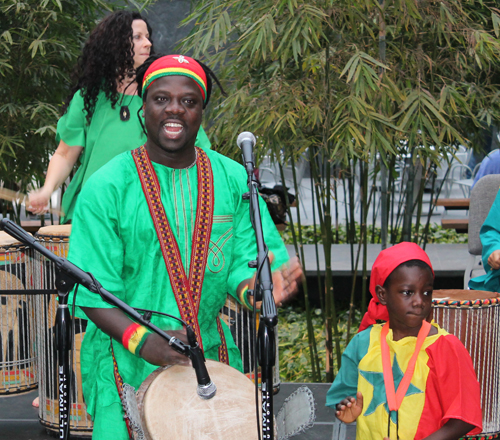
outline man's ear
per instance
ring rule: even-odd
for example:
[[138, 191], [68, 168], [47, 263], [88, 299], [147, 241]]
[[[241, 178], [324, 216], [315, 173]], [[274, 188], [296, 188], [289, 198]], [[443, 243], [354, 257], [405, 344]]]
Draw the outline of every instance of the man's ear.
[[379, 285], [378, 284], [375, 288], [375, 292], [379, 301], [382, 305], [386, 305], [386, 300], [385, 298], [386, 292], [385, 288]]

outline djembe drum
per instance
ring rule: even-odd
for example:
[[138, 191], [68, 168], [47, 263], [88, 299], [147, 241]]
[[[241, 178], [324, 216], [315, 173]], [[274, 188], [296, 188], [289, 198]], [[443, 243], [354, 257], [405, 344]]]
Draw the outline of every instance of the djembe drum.
[[9, 394], [26, 392], [36, 388], [37, 384], [35, 345], [35, 301], [34, 297], [22, 292], [31, 285], [32, 261], [29, 257], [29, 248], [23, 245], [2, 230], [0, 234], [0, 385], [0, 394]]
[[470, 354], [480, 386], [483, 417], [483, 433], [478, 436], [472, 436], [466, 438], [489, 439], [498, 438], [500, 431], [500, 386], [499, 382], [500, 374], [500, 299], [496, 293], [483, 291], [465, 290], [434, 290], [433, 295], [433, 318], [442, 328], [459, 338]]
[[255, 413], [255, 390], [253, 382], [234, 368], [208, 359], [206, 364], [210, 377], [217, 387], [217, 393], [212, 399], [204, 400], [197, 395], [197, 382], [194, 368], [178, 365], [158, 368], [144, 381], [137, 393], [137, 406], [145, 440], [216, 440], [254, 440], [258, 439], [257, 423]]
[[[39, 388], [40, 403], [39, 408], [39, 417], [42, 425], [54, 432], [59, 432], [59, 418], [57, 356], [57, 350], [55, 334], [55, 321], [58, 304], [55, 283], [56, 277], [55, 264], [40, 254], [36, 254], [35, 258], [36, 264], [35, 288], [54, 292], [50, 294], [38, 296], [36, 307], [39, 324], [37, 328], [37, 342], [40, 363]], [[86, 326], [86, 320], [74, 319], [74, 330], [73, 347], [70, 358], [73, 370], [71, 386], [70, 421], [70, 433], [74, 436], [91, 436], [93, 424], [89, 415], [86, 410], [82, 391], [80, 361], [80, 350]], [[35, 235], [37, 241], [57, 255], [66, 258], [69, 246], [69, 238], [71, 231], [71, 225], [42, 227]]]

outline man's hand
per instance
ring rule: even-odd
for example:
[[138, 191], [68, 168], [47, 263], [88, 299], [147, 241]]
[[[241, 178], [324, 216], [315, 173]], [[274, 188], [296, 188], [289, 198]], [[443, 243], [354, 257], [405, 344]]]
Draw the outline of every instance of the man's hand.
[[356, 397], [356, 398], [350, 396], [344, 399], [338, 404], [336, 406], [336, 417], [340, 420], [345, 423], [351, 423], [355, 421], [361, 413], [363, 408], [363, 398], [362, 393], [358, 391]]
[[[282, 307], [283, 303], [293, 298], [296, 294], [298, 290], [298, 286], [303, 276], [303, 273], [301, 265], [297, 257], [293, 257], [289, 262], [273, 272], [272, 271], [273, 289], [273, 294], [275, 302], [278, 307]], [[241, 292], [246, 284], [250, 290], [254, 289], [256, 276], [256, 275], [250, 279], [241, 282], [238, 288], [238, 292]], [[270, 253], [269, 258], [271, 265], [274, 259], [274, 255]], [[253, 297], [248, 297], [249, 304], [253, 305]], [[260, 302], [257, 303], [257, 308], [260, 308]]]
[[496, 250], [491, 253], [487, 261], [490, 267], [495, 270], [500, 269], [500, 250]]
[[298, 285], [303, 275], [302, 268], [300, 263], [297, 257], [293, 257], [290, 262], [272, 273], [273, 279], [273, 293], [276, 305], [280, 307], [287, 301], [293, 298], [296, 294], [298, 290]]
[[[175, 351], [168, 343], [165, 339], [155, 333], [150, 333], [139, 353], [141, 358], [154, 365], [162, 366], [165, 365], [177, 364], [186, 365], [191, 365], [190, 359], [186, 356]], [[179, 339], [189, 346], [186, 335], [186, 329], [181, 330], [164, 330], [168, 335]]]

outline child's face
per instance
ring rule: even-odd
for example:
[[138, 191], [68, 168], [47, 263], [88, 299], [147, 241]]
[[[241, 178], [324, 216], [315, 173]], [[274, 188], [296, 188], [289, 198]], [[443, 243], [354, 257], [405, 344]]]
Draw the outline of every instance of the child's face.
[[428, 269], [415, 266], [410, 267], [400, 266], [390, 276], [389, 283], [386, 288], [379, 286], [376, 287], [376, 292], [381, 304], [386, 305], [389, 313], [390, 326], [393, 330], [393, 332], [397, 331], [404, 335], [416, 335], [421, 326], [423, 320], [427, 318], [431, 310], [433, 283], [433, 277], [431, 273]]

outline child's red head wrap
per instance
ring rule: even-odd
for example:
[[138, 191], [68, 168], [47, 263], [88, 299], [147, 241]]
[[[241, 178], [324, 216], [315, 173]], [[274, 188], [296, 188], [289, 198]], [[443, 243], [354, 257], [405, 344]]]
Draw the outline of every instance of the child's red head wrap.
[[369, 290], [373, 297], [369, 304], [367, 313], [363, 317], [359, 330], [361, 331], [380, 320], [389, 321], [389, 316], [386, 306], [382, 305], [378, 300], [375, 289], [377, 285], [383, 286], [389, 275], [401, 264], [411, 260], [420, 260], [428, 264], [434, 274], [430, 260], [426, 252], [422, 249], [417, 244], [409, 242], [402, 242], [380, 252], [372, 267]]

